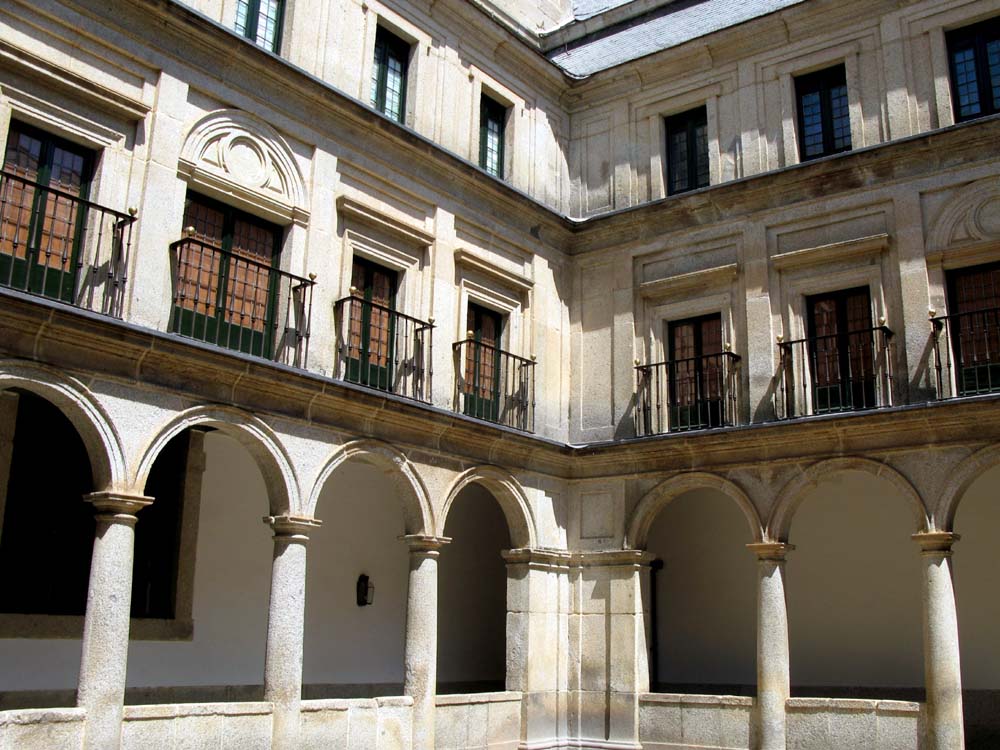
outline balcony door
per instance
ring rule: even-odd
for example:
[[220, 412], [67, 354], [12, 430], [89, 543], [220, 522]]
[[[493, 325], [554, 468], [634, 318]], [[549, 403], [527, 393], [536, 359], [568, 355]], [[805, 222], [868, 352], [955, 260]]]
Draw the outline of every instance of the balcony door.
[[811, 373], [813, 413], [818, 414], [876, 407], [876, 376], [874, 370], [875, 357], [870, 294], [867, 286], [808, 297], [809, 349], [809, 364]]
[[382, 390], [391, 390], [392, 383], [395, 341], [395, 309], [398, 274], [365, 259], [354, 257], [352, 272], [352, 292], [346, 380]]
[[83, 201], [87, 196], [93, 168], [93, 152], [24, 124], [11, 121], [4, 159], [2, 189], [0, 193], [0, 284], [68, 302], [73, 301], [86, 209]]
[[965, 396], [1000, 391], [1000, 264], [991, 264], [948, 273], [949, 301], [949, 316], [953, 321], [950, 330], [957, 369], [956, 374], [959, 395]]
[[199, 195], [189, 193], [186, 200], [183, 226], [194, 233], [177, 246], [177, 289], [172, 319], [172, 330], [177, 333], [238, 351], [268, 358], [272, 357], [278, 274], [274, 272], [279, 256], [281, 228], [246, 213]]
[[673, 322], [668, 325], [668, 349], [669, 425], [672, 432], [722, 426], [724, 413], [723, 402], [725, 393], [721, 314], [715, 314]]
[[467, 328], [473, 334], [466, 347], [465, 363], [464, 414], [492, 421], [498, 421], [500, 411], [501, 347], [503, 327], [503, 318], [501, 314], [470, 302], [467, 313]]

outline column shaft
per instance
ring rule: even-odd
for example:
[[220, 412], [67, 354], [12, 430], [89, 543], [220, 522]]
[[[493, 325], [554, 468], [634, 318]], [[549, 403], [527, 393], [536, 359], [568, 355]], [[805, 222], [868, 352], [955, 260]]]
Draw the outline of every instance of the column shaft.
[[274, 545], [264, 677], [265, 699], [273, 704], [272, 749], [277, 750], [297, 750], [299, 743], [300, 715], [303, 662], [307, 531], [320, 525], [317, 520], [288, 516], [264, 518], [274, 531]]
[[409, 574], [405, 645], [405, 666], [404, 693], [413, 698], [413, 737], [412, 750], [433, 750], [435, 743], [435, 728], [438, 586], [437, 562], [440, 548], [448, 540], [421, 536], [410, 536], [402, 538], [410, 545]]
[[951, 564], [952, 544], [959, 539], [958, 535], [946, 532], [917, 533], [913, 538], [922, 546], [923, 623], [928, 750], [962, 750], [964, 746], [964, 727], [958, 626]]
[[114, 750], [120, 747], [122, 719], [127, 668], [134, 547], [134, 527], [138, 510], [152, 502], [149, 498], [108, 493], [94, 493], [86, 498], [97, 510], [95, 539], [91, 565], [82, 647], [81, 663], [76, 703], [86, 711], [84, 749], [89, 750]]
[[753, 732], [753, 750], [786, 750], [786, 703], [790, 695], [789, 653], [787, 611], [784, 578], [785, 553], [793, 547], [780, 543], [761, 543], [747, 546], [758, 555], [758, 574], [757, 693]]

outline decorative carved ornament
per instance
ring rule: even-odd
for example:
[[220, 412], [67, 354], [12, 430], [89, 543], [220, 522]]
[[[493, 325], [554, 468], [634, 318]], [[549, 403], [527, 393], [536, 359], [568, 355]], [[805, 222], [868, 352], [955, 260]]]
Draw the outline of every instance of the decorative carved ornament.
[[304, 180], [290, 148], [280, 134], [264, 121], [243, 111], [230, 109], [210, 112], [191, 127], [181, 153], [179, 171], [194, 186], [229, 203], [234, 201], [251, 212], [281, 223], [304, 223], [309, 216], [307, 191]]
[[950, 248], [958, 246], [976, 245], [1000, 240], [1000, 180], [992, 178], [972, 183], [959, 190], [945, 206], [932, 228], [928, 240], [929, 255], [940, 257]]

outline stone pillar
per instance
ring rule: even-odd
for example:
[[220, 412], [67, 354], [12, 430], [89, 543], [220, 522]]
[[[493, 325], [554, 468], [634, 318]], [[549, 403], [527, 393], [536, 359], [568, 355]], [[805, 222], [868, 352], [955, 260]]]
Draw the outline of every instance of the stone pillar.
[[319, 526], [320, 522], [315, 519], [285, 515], [264, 518], [264, 522], [271, 526], [274, 536], [274, 543], [264, 678], [265, 699], [273, 704], [272, 749], [277, 750], [296, 750], [299, 745], [299, 736], [303, 657], [306, 568], [306, 547], [310, 530]]
[[440, 549], [449, 539], [418, 535], [400, 537], [409, 545], [409, 577], [406, 624], [404, 693], [413, 698], [412, 719], [412, 750], [433, 750], [435, 746], [435, 716], [437, 649], [438, 574], [437, 565]]
[[135, 526], [137, 512], [152, 502], [152, 498], [113, 492], [97, 492], [84, 497], [96, 508], [96, 530], [91, 566], [82, 647], [82, 654], [76, 704], [86, 710], [84, 750], [114, 750], [120, 747], [129, 637]]
[[951, 564], [952, 546], [960, 536], [949, 532], [926, 532], [913, 535], [913, 539], [920, 545], [923, 571], [923, 639], [924, 647], [928, 750], [962, 750], [964, 746], [964, 734], [959, 636]]
[[757, 699], [755, 703], [752, 730], [752, 750], [786, 750], [786, 703], [790, 695], [789, 651], [787, 613], [784, 579], [785, 554], [795, 547], [784, 543], [754, 543], [746, 546], [758, 557]]

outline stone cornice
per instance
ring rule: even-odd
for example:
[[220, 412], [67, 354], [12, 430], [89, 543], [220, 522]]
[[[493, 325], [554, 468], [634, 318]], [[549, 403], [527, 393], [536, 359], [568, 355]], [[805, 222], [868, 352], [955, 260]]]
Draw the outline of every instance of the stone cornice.
[[140, 386], [182, 392], [195, 401], [230, 404], [263, 415], [278, 415], [339, 430], [352, 435], [385, 439], [404, 450], [414, 449], [568, 479], [584, 479], [707, 470], [717, 471], [770, 463], [800, 462], [860, 453], [883, 455], [947, 445], [978, 445], [1000, 441], [1000, 396], [988, 396], [705, 431], [576, 446], [474, 420], [459, 414], [333, 380], [317, 374], [248, 357], [7, 290], [0, 290], [0, 355], [53, 364], [62, 369]]

